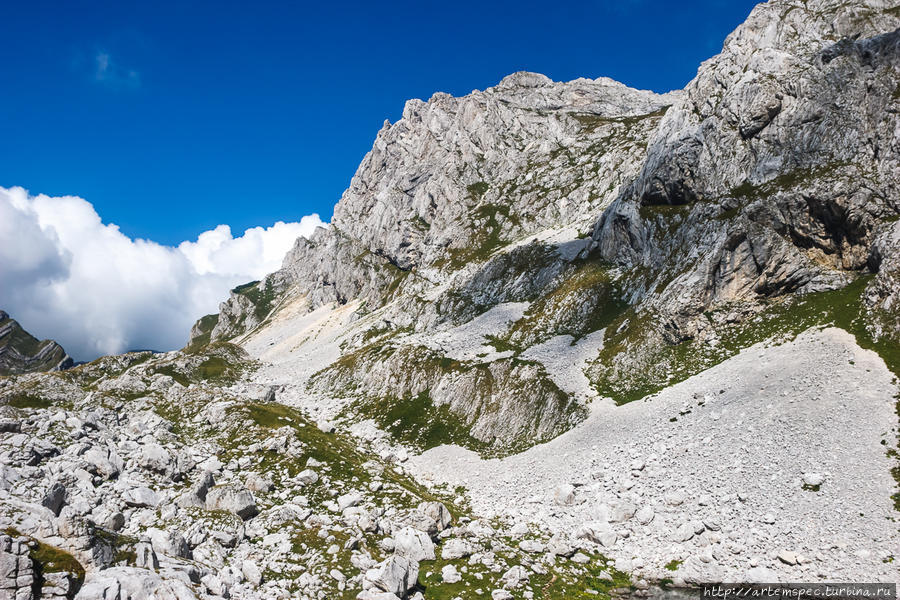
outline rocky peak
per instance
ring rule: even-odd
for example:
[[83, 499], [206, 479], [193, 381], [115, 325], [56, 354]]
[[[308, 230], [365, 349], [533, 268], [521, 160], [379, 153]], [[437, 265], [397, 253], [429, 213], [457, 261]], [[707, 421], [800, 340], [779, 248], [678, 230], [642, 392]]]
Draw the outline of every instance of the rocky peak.
[[[580, 202], [549, 202], [545, 194], [526, 193], [529, 183], [558, 188], [559, 180], [547, 181], [537, 171], [562, 151], [583, 153], [588, 147], [601, 156], [584, 157], [592, 163], [604, 154], [622, 154], [621, 142], [602, 143], [608, 133], [602, 122], [655, 113], [674, 101], [676, 94], [662, 95], [632, 89], [607, 79], [555, 83], [540, 74], [518, 73], [506, 77], [498, 86], [457, 98], [440, 92], [426, 102], [414, 99], [406, 103], [401, 120], [381, 130], [335, 210], [333, 226], [402, 269], [433, 265], [450, 251], [476, 245], [488, 219], [471, 214], [479, 209], [497, 219], [503, 235], [524, 234], [575, 220], [602, 205], [602, 197]], [[585, 177], [584, 168], [573, 168], [570, 178]], [[590, 197], [593, 187], [584, 182], [581, 195]]]
[[52, 371], [65, 369], [73, 365], [73, 361], [57, 343], [51, 340], [39, 341], [26, 331], [4, 311], [0, 310], [0, 375], [6, 375], [39, 371]]

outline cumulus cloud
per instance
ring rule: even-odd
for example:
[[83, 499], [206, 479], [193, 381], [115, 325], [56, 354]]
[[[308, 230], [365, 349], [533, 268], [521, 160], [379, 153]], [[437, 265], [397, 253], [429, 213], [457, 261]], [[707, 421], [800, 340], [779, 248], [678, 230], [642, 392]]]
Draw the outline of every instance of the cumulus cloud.
[[304, 216], [299, 222], [279, 222], [268, 228], [254, 227], [235, 238], [227, 225], [221, 225], [175, 247], [125, 236], [115, 224], [105, 224], [89, 201], [76, 197], [30, 196], [23, 188], [0, 188], [0, 306], [36, 336], [56, 339], [78, 360], [140, 348], [167, 350], [183, 346], [192, 323], [202, 315], [214, 312], [231, 288], [279, 269], [283, 256], [299, 236], [308, 236], [323, 223], [317, 215]]

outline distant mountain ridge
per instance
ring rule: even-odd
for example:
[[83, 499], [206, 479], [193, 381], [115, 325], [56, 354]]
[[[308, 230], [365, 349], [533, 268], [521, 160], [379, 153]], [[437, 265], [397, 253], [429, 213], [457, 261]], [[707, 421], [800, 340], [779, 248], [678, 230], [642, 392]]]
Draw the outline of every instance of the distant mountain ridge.
[[58, 343], [52, 340], [39, 340], [23, 329], [19, 323], [13, 319], [4, 311], [0, 310], [0, 375], [7, 375], [33, 372], [62, 370], [70, 367], [74, 364], [73, 360]]

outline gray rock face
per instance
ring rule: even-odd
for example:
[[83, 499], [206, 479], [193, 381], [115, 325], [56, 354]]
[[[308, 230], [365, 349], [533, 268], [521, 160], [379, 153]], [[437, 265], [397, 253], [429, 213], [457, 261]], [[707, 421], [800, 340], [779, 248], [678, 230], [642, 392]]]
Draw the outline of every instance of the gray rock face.
[[[416, 266], [431, 264], [446, 255], [446, 249], [466, 249], [477, 246], [484, 231], [468, 222], [472, 210], [500, 201], [509, 212], [496, 216], [504, 233], [537, 231], [553, 223], [566, 224], [602, 206], [603, 186], [626, 174], [627, 168], [614, 175], [615, 166], [603, 163], [604, 151], [622, 152], [621, 146], [602, 142], [612, 120], [648, 116], [674, 101], [674, 96], [662, 96], [631, 89], [609, 79], [586, 80], [558, 83], [538, 74], [521, 72], [508, 76], [495, 87], [460, 98], [438, 93], [426, 102], [411, 99], [404, 108], [402, 119], [392, 126], [386, 123], [335, 210], [334, 226], [404, 271]], [[567, 201], [565, 193], [529, 193], [528, 184], [541, 169], [528, 165], [547, 163], [560, 180], [568, 176], [586, 202]], [[585, 170], [557, 168], [552, 155], [559, 150], [600, 169], [582, 186], [573, 181]], [[515, 184], [518, 193], [503, 193]], [[639, 138], [640, 134], [621, 131], [620, 135], [632, 135]], [[592, 127], [592, 136], [582, 133]]]
[[68, 368], [73, 365], [73, 361], [59, 344], [51, 340], [39, 341], [26, 331], [4, 311], [0, 310], [0, 375], [6, 375], [42, 371], [54, 371]]
[[[433, 406], [447, 408], [467, 425], [468, 435], [482, 443], [514, 447], [518, 440], [547, 440], [566, 430], [581, 418], [583, 410], [551, 381], [539, 365], [523, 363], [512, 359], [465, 367], [448, 361], [439, 353], [424, 347], [406, 346], [396, 350], [380, 349], [359, 352], [320, 374], [313, 380], [311, 388], [324, 395], [335, 394], [351, 385], [360, 386], [366, 397], [375, 399], [389, 397], [406, 399], [411, 405], [426, 392]], [[395, 377], [395, 373], [404, 373], [403, 377]]]
[[[616, 189], [635, 173], [641, 157], [641, 148], [666, 107], [676, 100], [677, 94], [660, 95], [631, 89], [607, 78], [559, 83], [534, 73], [515, 73], [493, 88], [457, 98], [439, 92], [427, 101], [409, 100], [398, 123], [386, 123], [337, 206], [331, 226], [317, 231], [310, 239], [300, 238], [284, 259], [283, 268], [256, 286], [262, 292], [280, 296], [293, 289], [308, 296], [311, 307], [361, 298], [376, 307], [397, 294], [398, 289], [417, 289], [444, 281], [466, 263], [479, 263], [510, 240], [551, 227], [578, 224], [586, 232], [592, 217], [612, 199]], [[268, 311], [244, 293], [234, 293], [222, 307], [211, 340], [231, 338], [256, 326]], [[207, 329], [197, 326], [191, 339], [199, 339]], [[414, 269], [420, 277], [407, 277]]]
[[757, 6], [745, 23], [727, 38], [722, 53], [703, 64], [696, 76], [661, 121], [650, 142], [640, 174], [603, 215], [596, 227], [593, 241], [605, 259], [650, 269], [657, 280], [671, 280], [645, 295], [644, 304], [672, 317], [679, 335], [692, 335], [690, 320], [708, 307], [725, 302], [843, 287], [852, 272], [871, 268], [881, 255], [874, 244], [898, 212], [897, 97], [894, 87], [900, 63], [899, 16], [876, 1], [850, 4], [824, 1], [802, 6], [789, 2], [771, 2]]
[[[866, 326], [873, 337], [899, 340], [897, 230], [898, 154], [897, 129], [898, 15], [875, 0], [852, 5], [824, 0], [801, 6], [781, 0], [759, 6], [683, 91], [663, 96], [632, 90], [607, 80], [556, 83], [536, 74], [517, 73], [491, 88], [458, 99], [438, 93], [426, 102], [409, 101], [399, 122], [385, 125], [337, 206], [332, 225], [296, 242], [279, 271], [237, 293], [224, 305], [212, 338], [245, 340], [248, 327], [259, 333], [288, 304], [299, 310], [354, 303], [356, 320], [376, 312], [378, 321], [342, 345], [342, 356], [312, 379], [310, 392], [332, 398], [348, 390], [359, 401], [356, 419], [378, 418], [370, 409], [388, 397], [417, 407], [422, 397], [431, 420], [438, 414], [465, 432], [456, 438], [507, 452], [554, 437], [585, 418], [577, 400], [599, 396], [636, 398], [723, 358], [721, 353], [705, 354], [683, 370], [662, 354], [683, 341], [716, 347], [733, 323], [749, 329], [766, 302], [843, 288], [863, 274], [875, 273], [863, 293]], [[470, 351], [464, 361], [437, 343], [423, 351], [421, 336], [468, 325], [505, 302], [528, 304], [525, 315], [491, 333], [505, 351]], [[572, 365], [558, 349], [553, 369], [521, 358], [556, 336], [571, 335], [575, 341], [604, 329], [602, 354], [575, 368], [587, 383], [551, 377], [557, 365]], [[731, 354], [742, 340], [724, 339]]]
[[4, 534], [0, 534], [0, 594], [12, 600], [33, 600], [32, 588], [34, 577], [33, 563], [29, 555], [29, 550], [26, 542], [20, 539], [16, 539]]

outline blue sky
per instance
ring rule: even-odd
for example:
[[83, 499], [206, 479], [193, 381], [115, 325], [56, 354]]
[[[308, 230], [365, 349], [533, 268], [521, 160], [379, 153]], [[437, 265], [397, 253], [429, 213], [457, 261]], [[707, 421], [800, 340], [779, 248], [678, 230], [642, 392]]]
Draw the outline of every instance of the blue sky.
[[700, 62], [718, 52], [726, 35], [746, 17], [754, 3], [736, 0], [701, 0], [689, 3], [648, 0], [608, 2], [364, 2], [360, 3], [264, 2], [43, 2], [4, 2], [0, 11], [4, 31], [0, 39], [0, 186], [22, 186], [36, 194], [77, 195], [91, 202], [104, 221], [118, 224], [126, 235], [173, 245], [223, 223], [237, 231], [318, 212], [326, 220], [385, 118], [397, 120], [407, 97], [428, 98], [435, 90], [461, 94], [493, 85], [511, 71], [539, 71], [556, 80], [607, 75], [635, 87], [664, 91], [682, 87], [695, 73]]

